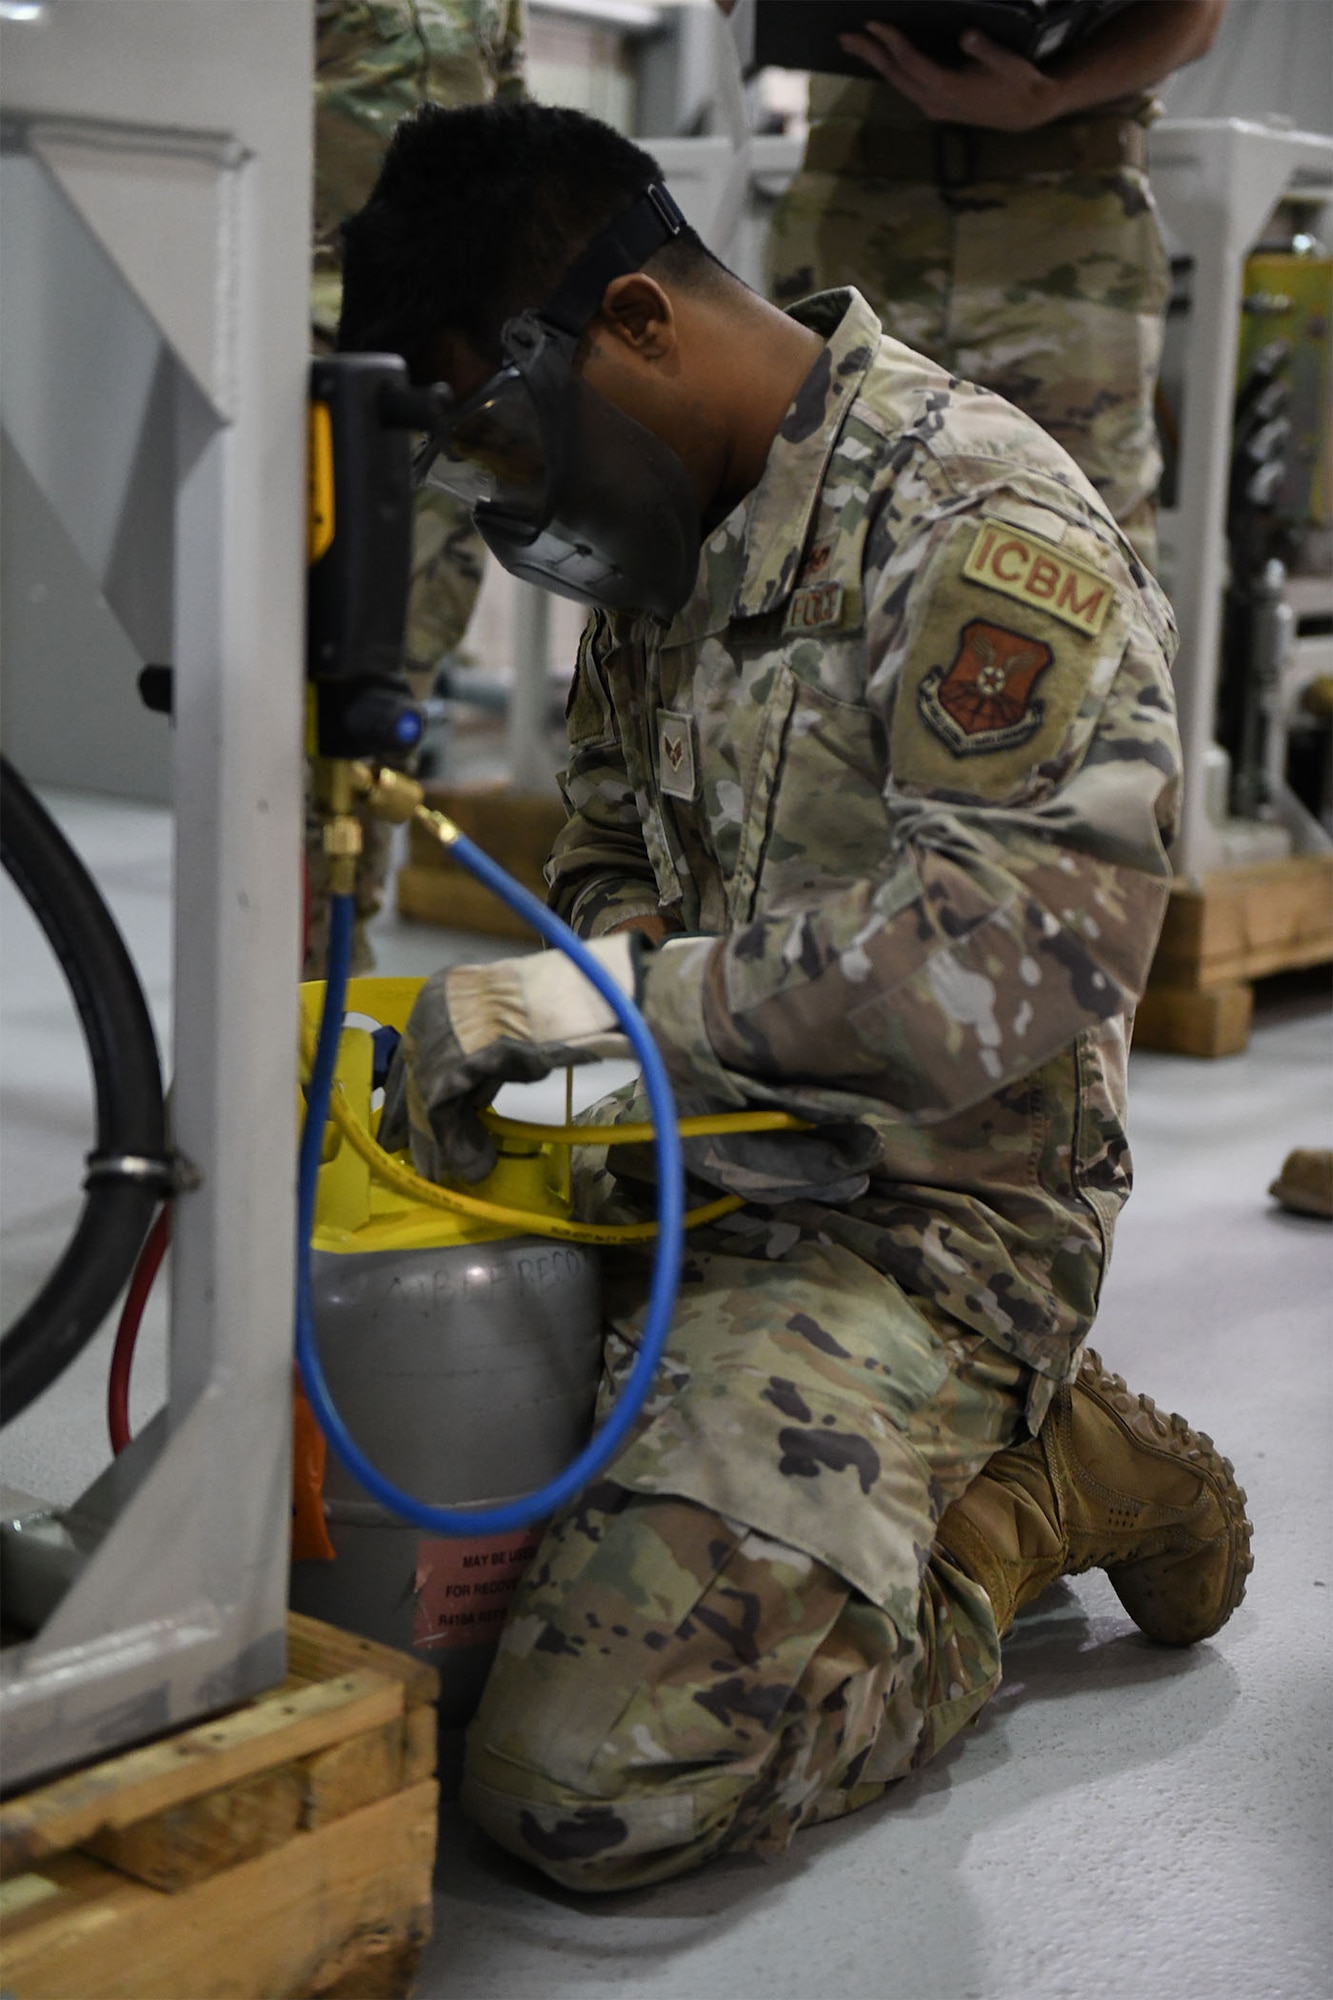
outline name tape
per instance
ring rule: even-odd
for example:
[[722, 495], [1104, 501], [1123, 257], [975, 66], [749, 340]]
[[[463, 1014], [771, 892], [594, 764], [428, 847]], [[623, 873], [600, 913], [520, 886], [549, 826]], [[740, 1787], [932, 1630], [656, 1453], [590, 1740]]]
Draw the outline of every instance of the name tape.
[[842, 622], [844, 609], [844, 587], [840, 581], [826, 581], [806, 586], [795, 591], [790, 601], [783, 628], [787, 632], [813, 631], [837, 626]]
[[1096, 636], [1103, 627], [1115, 595], [1107, 578], [1070, 560], [1058, 548], [1037, 537], [994, 522], [984, 522], [979, 529], [962, 571], [964, 577], [1020, 602], [1037, 607], [1087, 635]]

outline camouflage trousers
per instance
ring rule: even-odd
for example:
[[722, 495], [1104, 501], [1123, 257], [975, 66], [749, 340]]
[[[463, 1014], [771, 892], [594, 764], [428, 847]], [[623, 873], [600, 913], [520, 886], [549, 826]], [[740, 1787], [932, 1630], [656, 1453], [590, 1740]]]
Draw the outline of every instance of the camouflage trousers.
[[1153, 500], [1162, 469], [1153, 410], [1170, 273], [1155, 206], [1143, 171], [1126, 165], [1113, 171], [1052, 173], [954, 188], [854, 174], [802, 170], [778, 202], [765, 248], [769, 296], [782, 305], [831, 286], [853, 285], [863, 293], [890, 334], [964, 378], [993, 389], [1034, 419], [1072, 455], [1150, 567], [1156, 554]]
[[[463, 1808], [501, 1843], [571, 1888], [608, 1891], [668, 1878], [724, 1851], [784, 1852], [797, 1829], [859, 1808], [936, 1752], [975, 1716], [999, 1682], [999, 1640], [986, 1594], [931, 1547], [938, 1518], [995, 1451], [1024, 1435], [1034, 1378], [1024, 1364], [910, 1299], [895, 1282], [838, 1246], [803, 1241], [779, 1258], [712, 1248], [688, 1252], [671, 1340], [648, 1411], [607, 1474], [552, 1524], [515, 1600], [467, 1746]], [[636, 1348], [645, 1267], [620, 1252], [610, 1261], [608, 1379], [623, 1378]]]

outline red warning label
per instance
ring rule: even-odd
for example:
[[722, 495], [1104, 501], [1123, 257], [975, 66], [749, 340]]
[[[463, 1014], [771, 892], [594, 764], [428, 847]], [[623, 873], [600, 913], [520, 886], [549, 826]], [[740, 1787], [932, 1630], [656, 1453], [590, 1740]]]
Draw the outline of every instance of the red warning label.
[[539, 1526], [494, 1536], [470, 1538], [424, 1538], [418, 1541], [415, 1583], [416, 1606], [414, 1642], [419, 1647], [457, 1648], [496, 1643], [517, 1584], [538, 1550], [542, 1530]]

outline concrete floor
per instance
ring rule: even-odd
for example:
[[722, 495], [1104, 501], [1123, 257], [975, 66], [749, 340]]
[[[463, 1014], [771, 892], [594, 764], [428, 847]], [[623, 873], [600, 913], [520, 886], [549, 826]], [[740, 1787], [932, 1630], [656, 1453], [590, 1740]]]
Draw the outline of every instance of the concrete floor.
[[[1020, 1620], [1006, 1648], [1006, 1682], [975, 1730], [877, 1808], [801, 1837], [782, 1863], [731, 1862], [654, 1891], [589, 1902], [554, 1891], [471, 1832], [448, 1805], [442, 1816], [435, 1927], [415, 1993], [424, 2000], [736, 2000], [1327, 2000], [1333, 1989], [1330, 1947], [1329, 1572], [1330, 1375], [1333, 1371], [1333, 1228], [1279, 1212], [1265, 1191], [1290, 1146], [1331, 1143], [1331, 1023], [1322, 980], [1271, 983], [1246, 1054], [1214, 1065], [1142, 1054], [1131, 1062], [1137, 1190], [1123, 1220], [1098, 1331], [1103, 1354], [1131, 1380], [1212, 1433], [1234, 1460], [1251, 1497], [1257, 1563], [1245, 1604], [1214, 1642], [1180, 1655], [1142, 1642], [1099, 1574], [1058, 1586]], [[76, 1208], [79, 1162], [91, 1139], [90, 1094], [74, 1021], [45, 946], [6, 881], [0, 906], [0, 1166], [2, 1315], [8, 1324], [58, 1254]], [[169, 990], [170, 824], [155, 810], [65, 796], [51, 804], [105, 887], [165, 1031]], [[109, 1331], [4, 1438], [4, 1478], [59, 1501], [72, 1497], [104, 1461], [103, 1398]], [[381, 969], [409, 974], [494, 947], [388, 920], [378, 925]], [[161, 1308], [150, 1309], [136, 1376], [136, 1425], [162, 1395]]]

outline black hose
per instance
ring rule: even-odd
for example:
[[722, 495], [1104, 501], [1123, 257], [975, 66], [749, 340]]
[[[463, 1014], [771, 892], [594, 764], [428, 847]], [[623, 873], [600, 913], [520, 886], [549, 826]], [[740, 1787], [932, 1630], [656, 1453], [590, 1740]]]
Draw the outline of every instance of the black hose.
[[12, 1421], [65, 1370], [99, 1327], [129, 1278], [169, 1177], [162, 1078], [153, 1026], [133, 963], [97, 887], [51, 817], [5, 758], [0, 757], [0, 862], [24, 896], [65, 973], [88, 1046], [95, 1088], [97, 1138], [83, 1210], [66, 1250], [40, 1292], [0, 1341], [0, 1427]]

